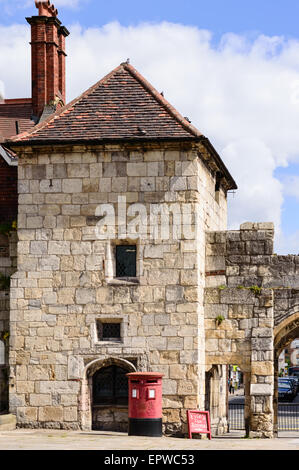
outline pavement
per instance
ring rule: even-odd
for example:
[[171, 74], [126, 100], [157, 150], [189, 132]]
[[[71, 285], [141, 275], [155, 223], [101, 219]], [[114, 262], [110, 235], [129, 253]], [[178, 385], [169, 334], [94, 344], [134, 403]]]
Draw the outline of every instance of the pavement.
[[285, 432], [275, 439], [252, 439], [244, 438], [244, 433], [239, 431], [234, 431], [223, 436], [214, 437], [210, 440], [206, 439], [195, 439], [167, 437], [158, 438], [138, 436], [129, 436], [125, 433], [102, 431], [92, 431], [88, 432], [78, 431], [48, 430], [18, 429], [13, 431], [6, 431], [0, 432], [0, 450], [100, 450], [104, 451], [129, 450], [144, 450], [148, 451], [157, 450], [184, 450], [195, 451], [206, 450], [210, 451], [223, 450], [299, 450], [299, 432]]
[[[186, 438], [164, 437], [158, 438], [138, 436], [129, 436], [125, 433], [106, 431], [71, 431], [44, 429], [16, 429], [12, 431], [0, 431], [0, 450], [79, 450], [106, 451], [107, 454], [111, 451], [168, 451], [172, 452], [177, 450], [181, 451], [185, 450], [189, 452], [227, 450], [247, 451], [256, 450], [270, 451], [275, 450], [299, 450], [299, 432], [280, 432], [277, 439], [250, 439], [244, 437], [244, 431], [237, 431], [233, 430], [229, 433], [222, 436], [213, 437], [210, 441], [204, 434], [201, 439], [197, 438], [190, 439]], [[229, 401], [244, 399], [243, 390], [237, 390], [235, 394], [229, 395]]]
[[234, 393], [229, 393], [229, 398], [237, 396], [244, 396], [244, 389], [242, 388], [240, 388], [236, 390], [235, 389]]

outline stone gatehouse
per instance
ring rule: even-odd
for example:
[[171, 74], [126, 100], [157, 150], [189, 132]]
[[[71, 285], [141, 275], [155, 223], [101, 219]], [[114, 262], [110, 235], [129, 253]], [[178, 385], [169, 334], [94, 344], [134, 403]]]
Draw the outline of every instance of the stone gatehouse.
[[[206, 256], [205, 320], [206, 352], [207, 370], [215, 364], [219, 365], [238, 364], [244, 374], [245, 382], [245, 420], [247, 433], [253, 437], [270, 437], [277, 432], [277, 398], [278, 355], [298, 335], [299, 281], [299, 256], [278, 256], [273, 253], [274, 226], [270, 223], [244, 223], [238, 231], [207, 233]], [[219, 421], [220, 415], [215, 416], [215, 422]], [[221, 322], [217, 321], [221, 316]]]
[[[163, 373], [163, 423], [166, 434], [186, 435], [186, 409], [210, 409], [213, 434], [227, 432], [227, 365], [238, 364], [244, 373], [246, 400], [245, 412], [247, 434], [252, 437], [272, 437], [277, 432], [277, 358], [279, 353], [298, 333], [298, 311], [299, 257], [273, 255], [274, 228], [272, 223], [245, 223], [236, 231], [227, 231], [227, 191], [238, 189], [236, 183], [212, 144], [168, 103], [129, 63], [125, 62], [75, 100], [63, 107], [58, 87], [50, 104], [41, 101], [37, 126], [4, 141], [4, 150], [18, 156], [18, 220], [17, 241], [11, 237], [1, 264], [11, 275], [9, 310], [7, 295], [3, 297], [3, 332], [9, 327], [9, 411], [16, 415], [18, 427], [74, 429], [127, 429], [127, 390], [126, 373], [134, 371], [154, 371]], [[54, 9], [40, 12], [49, 27], [61, 28]], [[35, 19], [30, 24], [43, 26], [43, 21]], [[62, 86], [64, 80], [53, 80], [54, 86]], [[67, 34], [65, 30], [58, 29], [63, 37]]]

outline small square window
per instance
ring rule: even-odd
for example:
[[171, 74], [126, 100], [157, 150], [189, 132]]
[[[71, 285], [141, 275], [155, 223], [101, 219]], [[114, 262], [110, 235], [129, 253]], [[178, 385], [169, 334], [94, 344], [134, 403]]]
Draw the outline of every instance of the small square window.
[[97, 332], [98, 340], [101, 341], [120, 341], [121, 339], [121, 323], [117, 322], [117, 323], [113, 322], [109, 323], [110, 322], [105, 322], [97, 321]]
[[116, 245], [116, 277], [119, 278], [136, 277], [136, 245]]

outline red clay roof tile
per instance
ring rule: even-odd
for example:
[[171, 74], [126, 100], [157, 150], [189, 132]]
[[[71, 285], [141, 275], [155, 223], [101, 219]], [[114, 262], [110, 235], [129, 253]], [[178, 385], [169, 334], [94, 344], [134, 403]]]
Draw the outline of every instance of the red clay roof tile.
[[183, 138], [190, 139], [202, 136], [200, 132], [196, 129], [171, 106], [160, 93], [155, 90], [130, 64], [122, 64], [76, 99], [53, 114], [47, 119], [35, 127], [32, 131], [26, 132], [13, 138], [13, 142], [52, 142], [84, 140], [127, 139], [144, 139]]
[[32, 112], [32, 108], [31, 99], [11, 99], [0, 102], [0, 142], [7, 138], [13, 137], [17, 134], [17, 130], [16, 121], [18, 124], [19, 134], [30, 130], [34, 127], [35, 123], [31, 119]]
[[82, 142], [126, 141], [131, 140], [148, 141], [168, 139], [179, 140], [201, 140], [208, 149], [221, 172], [226, 176], [230, 189], [237, 189], [236, 184], [220, 157], [208, 139], [201, 134], [188, 120], [180, 115], [165, 99], [163, 95], [156, 90], [128, 63], [123, 63], [77, 98], [28, 131], [6, 140], [6, 144], [15, 150], [19, 146], [46, 144], [60, 144]]

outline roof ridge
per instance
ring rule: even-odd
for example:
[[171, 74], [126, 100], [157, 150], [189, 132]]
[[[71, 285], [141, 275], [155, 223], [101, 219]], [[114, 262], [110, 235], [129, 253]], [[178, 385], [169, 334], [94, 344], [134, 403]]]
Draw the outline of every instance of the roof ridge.
[[133, 77], [139, 81], [144, 87], [156, 100], [160, 105], [162, 105], [171, 116], [190, 133], [197, 137], [203, 137], [203, 134], [180, 114], [161, 94], [130, 64], [127, 62], [122, 64], [125, 69], [133, 75]]
[[203, 137], [203, 134], [181, 115], [150, 83], [130, 64], [127, 62], [122, 62], [122, 63], [85, 91], [63, 107], [53, 113], [47, 118], [38, 124], [30, 131], [26, 131], [15, 136], [9, 139], [9, 141], [16, 142], [21, 141], [27, 137], [32, 136], [42, 129], [46, 128], [59, 117], [65, 113], [69, 112], [83, 99], [87, 97], [94, 92], [97, 88], [105, 83], [119, 71], [122, 69], [127, 71], [134, 79], [138, 81], [141, 86], [153, 97], [158, 104], [162, 106], [171, 117], [176, 120], [176, 122], [182, 126], [185, 131], [196, 137]]
[[34, 126], [33, 130], [28, 132], [28, 131], [21, 133], [14, 137], [15, 138], [8, 139], [9, 141], [16, 142], [21, 140], [25, 137], [33, 135], [40, 130], [46, 127], [51, 123], [57, 118], [70, 110], [83, 99], [88, 96], [100, 86], [108, 80], [124, 66], [124, 63], [122, 63], [85, 91], [80, 95], [72, 100], [72, 101], [56, 111], [49, 116], [48, 118]]

